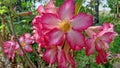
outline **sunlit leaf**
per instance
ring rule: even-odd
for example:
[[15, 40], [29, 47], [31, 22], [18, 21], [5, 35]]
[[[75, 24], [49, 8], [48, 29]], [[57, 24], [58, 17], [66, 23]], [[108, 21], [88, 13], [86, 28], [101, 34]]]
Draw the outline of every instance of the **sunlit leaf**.
[[0, 27], [0, 29], [3, 29], [5, 25], [3, 23]]
[[75, 10], [75, 14], [76, 16], [79, 12], [82, 6], [82, 4], [84, 0], [77, 0], [76, 4], [75, 7], [76, 5]]

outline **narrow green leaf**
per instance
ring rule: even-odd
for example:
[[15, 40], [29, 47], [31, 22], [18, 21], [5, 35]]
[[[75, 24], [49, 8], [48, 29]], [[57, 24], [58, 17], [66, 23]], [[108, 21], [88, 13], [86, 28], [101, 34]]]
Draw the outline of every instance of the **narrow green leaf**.
[[82, 6], [82, 4], [84, 0], [77, 0], [75, 7], [75, 14], [76, 16], [79, 12]]

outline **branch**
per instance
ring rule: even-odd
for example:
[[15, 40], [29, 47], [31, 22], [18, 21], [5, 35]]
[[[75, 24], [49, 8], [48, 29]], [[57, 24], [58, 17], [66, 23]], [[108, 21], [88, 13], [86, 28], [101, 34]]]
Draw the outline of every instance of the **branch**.
[[[27, 54], [22, 47], [22, 46], [19, 40], [18, 39], [17, 35], [16, 35], [13, 23], [13, 19], [11, 13], [12, 12], [9, 12], [10, 18], [10, 22], [12, 31], [15, 38], [18, 43], [21, 50], [22, 50], [23, 54], [27, 60], [30, 67], [31, 68], [36, 68], [36, 66], [35, 66], [27, 55]], [[8, 7], [8, 9], [9, 9], [9, 8]]]
[[[39, 56], [37, 52], [33, 49], [33, 53], [34, 53], [37, 59], [39, 59]], [[38, 68], [40, 68], [40, 62], [41, 61], [37, 60]]]

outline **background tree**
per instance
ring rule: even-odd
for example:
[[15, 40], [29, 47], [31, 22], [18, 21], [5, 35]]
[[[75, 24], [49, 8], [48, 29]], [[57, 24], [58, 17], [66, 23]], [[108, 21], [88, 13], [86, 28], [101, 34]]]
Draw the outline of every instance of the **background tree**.
[[97, 23], [99, 23], [99, 0], [95, 0], [95, 18], [94, 22]]

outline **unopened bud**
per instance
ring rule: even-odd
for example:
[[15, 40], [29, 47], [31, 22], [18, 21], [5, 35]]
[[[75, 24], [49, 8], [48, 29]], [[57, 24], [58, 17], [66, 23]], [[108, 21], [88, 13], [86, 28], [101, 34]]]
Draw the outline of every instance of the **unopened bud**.
[[29, 11], [27, 12], [22, 12], [17, 15], [21, 16], [28, 16], [32, 14], [33, 13]]

